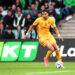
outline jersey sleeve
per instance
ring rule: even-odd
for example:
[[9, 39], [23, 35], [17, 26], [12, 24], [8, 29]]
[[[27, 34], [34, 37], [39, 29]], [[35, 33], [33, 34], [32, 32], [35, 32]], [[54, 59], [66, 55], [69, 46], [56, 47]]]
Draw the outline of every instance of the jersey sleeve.
[[56, 27], [55, 21], [56, 20], [52, 19], [52, 24], [53, 28]]
[[39, 19], [38, 18], [34, 21], [33, 26], [37, 26], [39, 23]]

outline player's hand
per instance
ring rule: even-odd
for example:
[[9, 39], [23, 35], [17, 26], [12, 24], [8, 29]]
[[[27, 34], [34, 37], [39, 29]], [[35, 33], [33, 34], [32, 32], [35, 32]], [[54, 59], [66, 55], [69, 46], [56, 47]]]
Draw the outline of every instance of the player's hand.
[[59, 36], [58, 39], [64, 41], [63, 37]]
[[25, 35], [24, 38], [25, 39], [29, 36], [27, 35]]

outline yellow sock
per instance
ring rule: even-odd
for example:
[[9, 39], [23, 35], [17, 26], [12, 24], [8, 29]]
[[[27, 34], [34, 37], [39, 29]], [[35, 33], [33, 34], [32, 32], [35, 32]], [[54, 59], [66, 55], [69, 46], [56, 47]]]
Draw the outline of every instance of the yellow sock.
[[53, 52], [54, 51], [49, 50], [46, 55], [46, 56], [47, 61], [51, 55]]
[[58, 49], [57, 51], [56, 49], [55, 54], [56, 52], [56, 57], [58, 61], [62, 61], [61, 55]]

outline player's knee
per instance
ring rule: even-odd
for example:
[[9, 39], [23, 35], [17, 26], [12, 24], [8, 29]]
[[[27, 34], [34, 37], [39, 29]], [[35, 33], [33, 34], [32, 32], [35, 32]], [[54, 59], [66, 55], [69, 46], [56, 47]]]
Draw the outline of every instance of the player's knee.
[[54, 50], [58, 50], [58, 46], [57, 45], [53, 45], [54, 49]]
[[54, 51], [54, 48], [52, 46], [51, 50]]
[[49, 47], [49, 50], [54, 51], [54, 49], [51, 45], [51, 47]]
[[52, 45], [48, 44], [45, 46], [50, 50], [54, 51], [54, 47]]

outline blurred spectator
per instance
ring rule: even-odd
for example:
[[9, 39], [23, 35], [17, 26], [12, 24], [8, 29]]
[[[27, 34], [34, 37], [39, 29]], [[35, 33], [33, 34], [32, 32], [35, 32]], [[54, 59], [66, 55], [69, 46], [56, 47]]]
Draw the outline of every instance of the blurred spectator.
[[17, 8], [19, 6], [21, 9], [22, 7], [20, 1], [21, 0], [16, 0], [16, 4], [15, 2], [16, 6]]
[[14, 17], [17, 11], [16, 10], [16, 5], [14, 3], [12, 6], [12, 14]]
[[70, 1], [66, 0], [65, 1], [65, 6], [68, 7], [70, 11], [75, 11], [75, 0], [68, 0]]
[[42, 15], [40, 10], [38, 13], [38, 17], [41, 17]]
[[64, 8], [64, 1], [62, 0], [52, 0], [51, 3], [54, 7], [56, 12], [58, 15], [59, 17], [61, 9]]
[[18, 25], [19, 26], [22, 28], [24, 27], [25, 23], [25, 19], [23, 15], [21, 10], [18, 10], [15, 16], [13, 25], [16, 29]]
[[23, 39], [25, 35], [25, 31], [27, 31], [23, 28], [22, 30], [20, 26], [17, 26], [17, 30], [15, 32], [15, 39]]
[[[26, 32], [27, 32], [30, 26], [30, 24], [31, 26], [33, 22], [31, 17], [30, 14], [28, 14], [26, 20], [25, 26]], [[29, 35], [28, 34], [28, 39], [36, 39], [36, 30], [34, 29], [35, 30], [31, 31]]]
[[5, 10], [7, 11], [12, 9], [12, 6], [10, 6]]
[[41, 11], [45, 10], [45, 6], [43, 4], [41, 7]]
[[5, 37], [5, 36], [6, 30], [5, 32], [3, 22], [0, 18], [0, 39], [4, 39]]
[[55, 8], [61, 8], [65, 7], [64, 2], [64, 0], [52, 0], [51, 2], [52, 6], [53, 4]]
[[33, 3], [34, 5], [36, 0], [25, 0], [26, 4], [25, 5], [25, 9], [31, 8], [30, 7]]
[[33, 1], [31, 0], [25, 0], [26, 4], [25, 5], [25, 9], [27, 9], [29, 8], [27, 7], [32, 5], [29, 5], [29, 1]]
[[[60, 3], [58, 2], [59, 0], [53, 0], [49, 3], [49, 8], [52, 5], [55, 11], [56, 14], [55, 15], [58, 20], [58, 17], [57, 16], [60, 16], [62, 14], [60, 13], [61, 6], [57, 4]], [[60, 1], [61, 1], [61, 0]]]
[[[69, 10], [68, 6], [64, 6], [61, 10], [62, 10], [63, 14], [65, 14], [66, 17], [66, 19], [65, 19], [67, 22], [69, 20], [72, 19], [72, 16], [70, 15], [70, 10]], [[62, 1], [65, 3], [66, 5], [67, 3], [70, 4], [70, 1], [72, 1], [72, 0], [67, 1], [67, 0]], [[73, 1], [75, 1], [73, 0]], [[71, 3], [72, 4], [72, 3]], [[74, 4], [74, 3], [73, 4]]]
[[15, 37], [13, 33], [11, 28], [8, 28], [8, 29], [5, 35], [5, 39], [15, 39]]
[[61, 9], [63, 14], [67, 17], [66, 18], [65, 20], [67, 21], [73, 18], [72, 17], [70, 14], [70, 12], [68, 8], [69, 7], [65, 7]]
[[49, 7], [49, 11], [53, 16], [55, 19], [55, 21], [58, 21], [57, 16], [57, 14], [53, 6], [54, 5], [50, 5]]
[[4, 17], [4, 24], [6, 29], [11, 27], [12, 29], [13, 27], [13, 18], [11, 10], [8, 10], [8, 14]]
[[[17, 5], [17, 9], [16, 7], [17, 11], [21, 11], [22, 13], [22, 8], [18, 6]], [[17, 13], [16, 12], [16, 14], [17, 14]]]
[[7, 10], [6, 12], [2, 6], [0, 6], [0, 13], [3, 17], [7, 15]]
[[35, 9], [35, 5], [33, 4], [32, 3], [31, 9], [29, 13], [31, 16], [33, 20], [34, 21], [37, 17], [38, 10]]
[[0, 13], [0, 20], [4, 18], [3, 17]]
[[28, 14], [26, 19], [25, 26], [26, 31], [27, 31], [32, 23], [32, 19], [30, 15], [31, 14]]
[[55, 8], [56, 11], [59, 16], [60, 14], [60, 12], [58, 11], [62, 10], [62, 12], [66, 17], [65, 21], [66, 20], [67, 21], [73, 17], [71, 15], [70, 17], [70, 12], [67, 6], [66, 8], [64, 5], [64, 1], [62, 0], [58, 1], [60, 0], [53, 0], [52, 3], [52, 4]]
[[8, 0], [4, 0], [7, 2], [4, 2], [7, 8], [11, 8], [11, 7], [15, 2], [15, 0], [10, 0], [12, 1]]
[[32, 8], [29, 6], [26, 8], [29, 10]]
[[17, 10], [16, 16], [15, 16], [13, 24], [14, 28], [17, 29], [16, 36], [15, 37], [16, 39], [20, 39], [24, 38], [24, 31], [23, 31], [25, 24], [25, 19], [22, 13], [21, 9]]
[[48, 0], [38, 0], [40, 1], [40, 5], [44, 5], [45, 2], [48, 2]]
[[44, 4], [46, 10], [47, 9], [49, 8], [48, 3], [49, 2], [45, 2]]
[[38, 11], [39, 5], [39, 1], [37, 0], [35, 2], [35, 9], [37, 9]]

